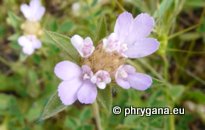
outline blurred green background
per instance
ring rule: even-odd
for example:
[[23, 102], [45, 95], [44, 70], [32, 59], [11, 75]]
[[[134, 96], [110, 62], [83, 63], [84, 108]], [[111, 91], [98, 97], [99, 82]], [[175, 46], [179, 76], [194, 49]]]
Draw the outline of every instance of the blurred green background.
[[[139, 71], [149, 74], [153, 77], [154, 82], [151, 88], [143, 92], [134, 90], [124, 90], [117, 86], [113, 86], [112, 93], [112, 106], [117, 105], [124, 107], [130, 106], [139, 107], [185, 107], [185, 115], [156, 115], [148, 117], [141, 117], [136, 115], [125, 117], [122, 114], [118, 116], [113, 115], [110, 110], [107, 111], [103, 106], [99, 105], [101, 123], [105, 130], [205, 130], [205, 0], [42, 0], [42, 4], [46, 7], [46, 13], [41, 22], [44, 29], [71, 36], [78, 33], [82, 36], [89, 36], [95, 40], [100, 30], [106, 27], [105, 33], [108, 34], [112, 32], [117, 16], [122, 12], [126, 10], [130, 12], [135, 16], [142, 12], [147, 12], [155, 18], [156, 24], [152, 37], [157, 38], [161, 44], [160, 49], [152, 55], [146, 58], [129, 61], [129, 63], [135, 66]], [[35, 52], [32, 56], [26, 57], [21, 53], [21, 48], [17, 43], [17, 38], [23, 33], [19, 26], [25, 19], [20, 11], [20, 4], [30, 2], [27, 0], [0, 0], [0, 130], [97, 130], [96, 123], [91, 105], [84, 105], [77, 103], [68, 107], [63, 111], [46, 120], [39, 120], [43, 110], [51, 95], [56, 92], [57, 87], [60, 81], [55, 75], [53, 71], [55, 64], [68, 58], [67, 54], [53, 42], [50, 38], [45, 35], [42, 37], [43, 47]]]

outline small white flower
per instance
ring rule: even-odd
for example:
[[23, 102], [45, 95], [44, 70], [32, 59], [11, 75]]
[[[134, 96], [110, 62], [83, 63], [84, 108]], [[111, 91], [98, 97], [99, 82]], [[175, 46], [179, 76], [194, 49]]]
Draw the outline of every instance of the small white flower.
[[100, 89], [103, 89], [107, 86], [105, 85], [111, 82], [111, 78], [109, 73], [108, 72], [103, 70], [101, 70], [97, 71], [97, 72], [91, 79], [91, 81], [97, 85]]
[[26, 4], [22, 4], [21, 7], [21, 11], [24, 15], [27, 20], [36, 22], [41, 20], [41, 19], [45, 12], [45, 7], [42, 6], [39, 0], [31, 0], [29, 5]]
[[26, 36], [22, 36], [18, 38], [18, 42], [20, 46], [22, 46], [23, 49], [22, 49], [25, 54], [29, 55], [33, 54], [33, 53], [35, 49], [39, 49], [41, 46], [41, 41], [38, 39], [37, 39], [35, 35], [24, 35]]
[[94, 44], [93, 46], [93, 42], [90, 37], [86, 37], [84, 40], [81, 36], [77, 35], [75, 35], [71, 38], [71, 42], [72, 44], [77, 50], [81, 56], [81, 57], [86, 58], [87, 58], [92, 54], [95, 49]]
[[81, 5], [80, 2], [76, 2], [72, 4], [72, 11], [74, 15], [79, 16], [80, 12]]

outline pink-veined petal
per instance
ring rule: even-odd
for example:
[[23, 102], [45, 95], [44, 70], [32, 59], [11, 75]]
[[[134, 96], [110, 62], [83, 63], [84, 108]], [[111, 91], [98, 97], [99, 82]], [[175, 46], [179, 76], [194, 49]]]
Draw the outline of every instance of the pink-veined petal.
[[81, 87], [78, 92], [77, 96], [79, 101], [82, 103], [86, 104], [90, 104], [94, 102], [95, 102], [97, 95], [97, 89], [96, 85], [95, 85], [89, 81], [84, 81]]
[[54, 71], [57, 77], [58, 77], [63, 80], [71, 80], [76, 78], [80, 78], [81, 74], [82, 76], [81, 68], [76, 64], [72, 62], [68, 61], [64, 61], [60, 62], [55, 66]]
[[107, 84], [111, 82], [111, 78], [109, 73], [108, 72], [103, 70], [100, 70], [96, 72], [95, 75], [91, 78], [91, 82], [95, 84], [101, 89], [105, 89], [106, 85]]
[[93, 42], [91, 38], [90, 37], [86, 37], [83, 42], [83, 46], [81, 52], [82, 50], [83, 57], [88, 58], [91, 54], [92, 56], [93, 51], [94, 53], [95, 48], [93, 44]]
[[86, 58], [88, 58], [93, 52], [95, 48], [93, 44], [93, 42], [91, 38], [90, 37], [86, 37], [84, 40], [81, 36], [77, 35], [75, 35], [71, 37], [71, 42], [72, 44], [76, 49], [81, 56], [81, 57]]
[[75, 79], [68, 81], [64, 81], [59, 84], [58, 89], [58, 95], [60, 98], [60, 99], [64, 105], [70, 105], [74, 103], [77, 99], [77, 93], [82, 84], [82, 81], [76, 78], [77, 79]]
[[128, 45], [128, 49], [125, 53], [126, 56], [130, 58], [139, 58], [147, 56], [153, 53], [158, 50], [159, 46], [159, 42], [156, 39], [152, 38], [146, 38], [142, 39], [139, 39], [133, 44]]

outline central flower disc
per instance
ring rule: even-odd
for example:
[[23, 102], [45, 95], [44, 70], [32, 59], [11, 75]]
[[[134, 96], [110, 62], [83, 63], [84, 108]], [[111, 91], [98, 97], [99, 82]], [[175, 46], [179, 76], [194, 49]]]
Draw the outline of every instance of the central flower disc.
[[42, 35], [42, 31], [41, 26], [39, 22], [25, 21], [27, 22], [24, 22], [21, 26], [21, 28], [24, 32], [24, 34], [32, 34], [38, 36]]
[[106, 52], [102, 45], [103, 44], [99, 44], [96, 48], [92, 55], [88, 58], [86, 59], [84, 59], [83, 64], [86, 65], [90, 66], [90, 68], [91, 68], [93, 72], [97, 72], [99, 70], [104, 70], [110, 73], [111, 76], [114, 76], [114, 74], [117, 69], [120, 65], [124, 64], [125, 60], [125, 58], [121, 56], [121, 55], [116, 52]]

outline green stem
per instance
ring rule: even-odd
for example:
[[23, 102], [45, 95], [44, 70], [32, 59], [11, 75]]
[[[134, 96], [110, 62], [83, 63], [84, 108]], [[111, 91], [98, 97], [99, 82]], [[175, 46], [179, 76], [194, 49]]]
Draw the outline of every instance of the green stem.
[[126, 10], [121, 4], [118, 0], [116, 0], [116, 3], [118, 6], [122, 11], [126, 11]]
[[198, 27], [199, 25], [200, 24], [195, 24], [197, 25], [194, 25], [185, 29], [181, 31], [177, 32], [174, 34], [170, 36], [169, 37], [168, 39], [170, 40], [171, 39], [182, 34], [192, 30]]
[[164, 63], [164, 74], [165, 80], [169, 81], [168, 80], [168, 76], [169, 64], [166, 56], [164, 55], [162, 56]]
[[174, 115], [170, 115], [170, 130], [175, 130], [175, 119]]
[[93, 105], [93, 112], [95, 117], [97, 128], [97, 130], [103, 130], [102, 126], [101, 125], [101, 121], [100, 117], [99, 108], [97, 102], [97, 100]]
[[3, 58], [1, 56], [0, 58], [0, 62], [1, 62], [10, 67], [11, 67], [11, 64]]

